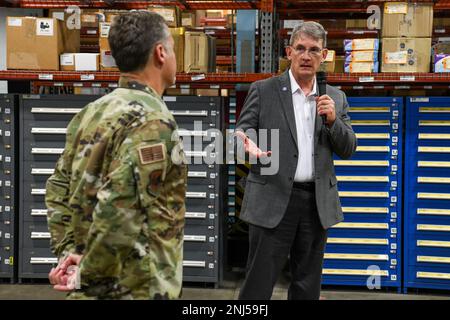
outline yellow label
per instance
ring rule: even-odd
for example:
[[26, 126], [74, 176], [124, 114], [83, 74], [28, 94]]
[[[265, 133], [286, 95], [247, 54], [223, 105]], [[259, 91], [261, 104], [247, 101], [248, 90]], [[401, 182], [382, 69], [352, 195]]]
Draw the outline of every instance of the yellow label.
[[352, 42], [352, 50], [354, 51], [369, 50], [373, 50], [375, 49], [375, 45], [376, 39], [353, 39]]
[[364, 276], [387, 276], [389, 275], [388, 271], [384, 270], [371, 270], [351, 269], [323, 269], [323, 274], [326, 275], [343, 275]]
[[356, 137], [359, 139], [388, 139], [390, 138], [390, 134], [389, 133], [385, 134], [381, 133], [355, 133]]
[[450, 263], [450, 257], [446, 257], [428, 256], [417, 256], [417, 262], [421, 262], [440, 263]]
[[349, 112], [358, 113], [363, 113], [361, 112], [368, 113], [386, 113], [390, 112], [390, 108], [388, 107], [349, 107]]
[[417, 226], [417, 230], [420, 231], [440, 231], [445, 232], [450, 231], [450, 225], [434, 225], [418, 224]]
[[441, 140], [446, 140], [450, 139], [450, 134], [430, 134], [420, 133], [418, 136], [419, 139], [424, 139]]
[[328, 50], [327, 57], [326, 55], [325, 62], [333, 62], [335, 59], [335, 51], [333, 50]]
[[385, 214], [389, 213], [389, 208], [383, 207], [342, 207], [342, 211], [345, 213], [380, 213]]
[[448, 193], [420, 193], [420, 191], [417, 195], [417, 199], [438, 199], [449, 200], [450, 198], [450, 194]]
[[337, 180], [340, 182], [389, 182], [389, 177], [385, 176], [337, 176]]
[[427, 147], [419, 146], [418, 148], [418, 152], [425, 153], [450, 153], [450, 147]]
[[389, 227], [387, 223], [350, 223], [342, 222], [332, 227], [335, 228], [354, 229], [385, 229], [389, 229]]
[[450, 183], [450, 178], [432, 177], [418, 177], [417, 180], [418, 183]]
[[376, 54], [372, 51], [368, 50], [370, 51], [353, 51], [351, 52], [351, 56], [352, 62], [369, 62], [373, 63], [374, 62], [374, 58], [376, 58]]
[[356, 152], [389, 152], [390, 150], [389, 146], [357, 146]]
[[417, 210], [417, 214], [422, 215], [450, 215], [450, 210], [448, 209], [432, 209], [422, 208], [418, 208]]
[[419, 113], [450, 113], [450, 108], [448, 107], [419, 107]]
[[379, 198], [389, 198], [389, 193], [387, 192], [348, 192], [340, 191], [339, 194], [340, 197], [360, 197]]
[[389, 243], [388, 239], [367, 238], [330, 238], [332, 237], [328, 238], [327, 243], [332, 244], [346, 244], [353, 245], [357, 244], [364, 245], [388, 245]]
[[439, 247], [450, 248], [450, 241], [441, 241], [423, 240], [418, 240], [417, 242], [417, 246], [424, 247]]
[[450, 57], [448, 56], [442, 59], [443, 63], [444, 70], [445, 69], [450, 69]]
[[407, 14], [408, 12], [408, 4], [404, 2], [386, 2], [385, 5], [384, 12], [387, 14]]
[[434, 120], [420, 120], [419, 122], [419, 126], [450, 126], [450, 121]]
[[441, 273], [423, 272], [417, 272], [416, 276], [418, 277], [416, 278], [421, 278], [438, 279], [450, 279], [450, 273]]
[[352, 120], [351, 122], [352, 126], [388, 126], [390, 125], [390, 121], [388, 120]]
[[9, 263], [12, 267], [14, 264], [14, 259], [12, 255], [10, 258], [9, 256]]
[[349, 65], [349, 69], [350, 73], [369, 73], [373, 72], [374, 64], [373, 62], [351, 62]]
[[384, 63], [387, 64], [406, 64], [408, 60], [408, 52], [406, 51], [399, 51], [397, 52], [386, 52], [384, 55]]
[[441, 162], [435, 161], [418, 161], [418, 167], [434, 167], [445, 168], [449, 168], [450, 166], [450, 162], [446, 161], [439, 161]]
[[389, 165], [389, 161], [373, 161], [355, 160], [334, 160], [334, 165], [339, 166], [365, 166], [388, 167]]
[[387, 261], [389, 260], [388, 255], [368, 254], [350, 254], [330, 253], [325, 253], [324, 258], [327, 259], [349, 260], [372, 260], [383, 261]]

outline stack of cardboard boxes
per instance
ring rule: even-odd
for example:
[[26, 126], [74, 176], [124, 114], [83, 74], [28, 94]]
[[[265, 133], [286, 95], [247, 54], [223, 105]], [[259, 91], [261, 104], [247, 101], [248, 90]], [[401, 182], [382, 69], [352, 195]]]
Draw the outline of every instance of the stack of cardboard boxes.
[[[119, 71], [112, 55], [108, 40], [110, 27], [115, 17], [126, 11], [114, 10], [100, 10], [88, 9], [82, 11], [80, 20], [77, 26], [72, 26], [67, 22], [76, 20], [70, 18], [71, 14], [66, 13], [62, 10], [51, 10], [49, 15], [53, 18], [13, 17], [7, 17], [7, 69], [81, 71]], [[194, 31], [186, 32], [185, 27], [178, 27], [181, 23], [179, 10], [174, 7], [152, 7], [147, 10], [156, 12], [163, 16], [166, 20], [174, 39], [178, 72], [216, 72], [216, 39], [202, 32]], [[183, 22], [186, 26], [195, 27], [196, 19], [204, 16], [191, 13], [187, 13], [183, 18]], [[97, 50], [80, 52], [80, 42], [87, 48], [93, 48]]]
[[349, 73], [367, 73], [378, 72], [379, 68], [378, 56], [379, 44], [379, 39], [348, 39], [344, 40], [345, 59], [344, 68], [344, 72]]
[[431, 41], [433, 21], [433, 3], [386, 2], [384, 8], [382, 26], [382, 72], [430, 72]]
[[16, 17], [7, 17], [7, 69], [14, 69], [41, 70], [59, 70], [60, 66], [60, 54], [67, 52], [79, 52], [80, 44], [80, 33], [78, 29], [70, 29], [65, 21], [54, 18]]

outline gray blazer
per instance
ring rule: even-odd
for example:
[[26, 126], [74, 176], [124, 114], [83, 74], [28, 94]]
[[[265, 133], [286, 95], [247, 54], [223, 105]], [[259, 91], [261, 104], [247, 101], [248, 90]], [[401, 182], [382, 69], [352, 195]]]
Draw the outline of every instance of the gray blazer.
[[[255, 82], [251, 86], [237, 124], [236, 128], [245, 131], [249, 129], [279, 129], [279, 136], [280, 140], [279, 153], [280, 164], [278, 173], [274, 175], [260, 175], [261, 164], [252, 165], [247, 180], [240, 218], [248, 223], [272, 229], [278, 225], [285, 213], [290, 197], [297, 165], [298, 153], [297, 133], [289, 74], [286, 72], [279, 76]], [[322, 227], [326, 229], [344, 220], [337, 189], [337, 182], [333, 160], [333, 152], [343, 159], [348, 159], [354, 154], [357, 144], [357, 140], [350, 123], [350, 119], [347, 114], [349, 106], [345, 95], [342, 91], [327, 85], [327, 94], [335, 101], [336, 115], [336, 120], [331, 129], [322, 124], [321, 116], [316, 115], [314, 145], [315, 187], [316, 203]], [[272, 150], [269, 142], [267, 150]]]

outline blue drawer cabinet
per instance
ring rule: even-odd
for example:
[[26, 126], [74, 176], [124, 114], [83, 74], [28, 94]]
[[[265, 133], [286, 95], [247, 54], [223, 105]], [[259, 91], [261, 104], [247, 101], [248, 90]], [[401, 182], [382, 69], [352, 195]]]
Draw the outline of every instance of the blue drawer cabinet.
[[381, 287], [401, 287], [401, 199], [402, 181], [401, 176], [402, 118], [403, 100], [399, 98], [364, 97], [364, 98], [348, 98], [350, 107], [349, 114], [352, 121], [352, 126], [358, 138], [358, 150], [350, 160], [335, 159], [336, 176], [338, 181], [338, 188], [345, 219], [345, 221], [335, 226], [329, 230], [323, 270], [323, 284], [367, 286], [376, 276]]
[[450, 97], [408, 97], [407, 102], [407, 108], [405, 148], [405, 157], [409, 160], [405, 162], [405, 210], [404, 289], [415, 288], [450, 289]]

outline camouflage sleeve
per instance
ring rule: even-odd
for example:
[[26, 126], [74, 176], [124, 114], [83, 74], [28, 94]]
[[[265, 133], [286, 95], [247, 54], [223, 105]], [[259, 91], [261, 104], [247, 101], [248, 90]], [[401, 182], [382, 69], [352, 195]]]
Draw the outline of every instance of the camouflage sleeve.
[[53, 175], [47, 180], [45, 201], [47, 209], [47, 217], [48, 227], [51, 234], [50, 246], [54, 254], [59, 257], [75, 251], [73, 236], [73, 229], [71, 225], [72, 217], [72, 211], [69, 206], [71, 166], [74, 149], [73, 143], [76, 139], [77, 130], [82, 116], [82, 111], [72, 119], [68, 126], [66, 138], [66, 142], [64, 151], [57, 163]]
[[[104, 184], [97, 193], [98, 202], [93, 212], [93, 222], [88, 234], [86, 252], [81, 261], [79, 270], [82, 289], [95, 287], [100, 291], [109, 287], [119, 279], [123, 262], [133, 254], [140, 254], [144, 247], [138, 237], [147, 239], [148, 233], [145, 229], [147, 217], [146, 209], [152, 206], [156, 199], [155, 194], [161, 182], [165, 180], [165, 175], [170, 165], [168, 154], [172, 129], [159, 120], [148, 121], [132, 130], [123, 141], [117, 153], [118, 155], [111, 165], [111, 169]], [[106, 292], [96, 292], [97, 296]]]

